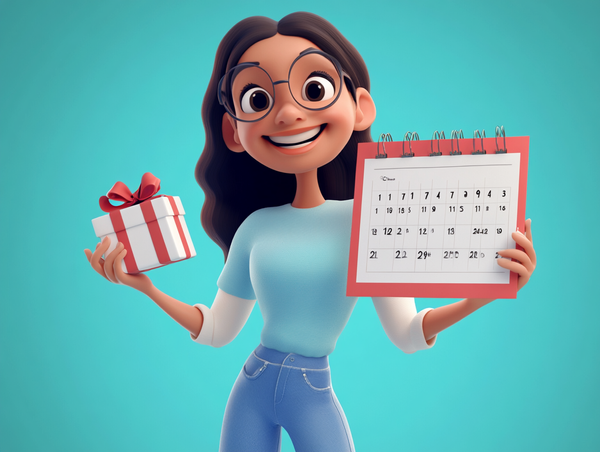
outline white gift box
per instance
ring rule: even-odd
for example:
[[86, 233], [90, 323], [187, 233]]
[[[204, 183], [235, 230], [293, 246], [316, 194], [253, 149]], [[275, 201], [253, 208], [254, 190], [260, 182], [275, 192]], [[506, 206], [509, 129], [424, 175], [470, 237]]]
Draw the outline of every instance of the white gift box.
[[106, 215], [93, 219], [92, 222], [96, 236], [102, 240], [106, 236], [110, 237], [111, 244], [105, 256], [115, 249], [119, 242], [123, 243], [128, 252], [123, 261], [123, 270], [127, 273], [136, 273], [165, 265], [192, 257], [196, 254], [184, 217], [185, 212], [178, 196], [160, 196], [130, 207], [113, 211]]

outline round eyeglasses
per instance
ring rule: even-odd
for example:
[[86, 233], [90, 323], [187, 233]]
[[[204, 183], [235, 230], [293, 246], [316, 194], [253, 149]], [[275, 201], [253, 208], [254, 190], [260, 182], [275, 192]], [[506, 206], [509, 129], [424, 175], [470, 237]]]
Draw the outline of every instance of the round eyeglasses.
[[334, 104], [340, 96], [344, 81], [355, 99], [355, 92], [354, 86], [349, 76], [343, 72], [339, 63], [335, 58], [317, 49], [307, 49], [294, 60], [290, 67], [287, 80], [273, 81], [269, 74], [255, 62], [242, 63], [229, 70], [221, 79], [218, 86], [218, 101], [234, 119], [244, 122], [253, 122], [261, 120], [269, 114], [275, 104], [275, 85], [287, 83], [293, 99], [302, 107], [309, 110], [323, 110]]

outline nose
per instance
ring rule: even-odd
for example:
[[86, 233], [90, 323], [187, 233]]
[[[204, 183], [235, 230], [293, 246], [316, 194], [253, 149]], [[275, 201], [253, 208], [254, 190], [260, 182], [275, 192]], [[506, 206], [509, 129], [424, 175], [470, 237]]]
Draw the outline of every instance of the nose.
[[274, 118], [276, 125], [289, 125], [306, 120], [306, 111], [298, 105], [291, 95], [289, 90], [288, 83], [276, 82], [276, 85], [279, 85], [273, 113], [275, 113]]

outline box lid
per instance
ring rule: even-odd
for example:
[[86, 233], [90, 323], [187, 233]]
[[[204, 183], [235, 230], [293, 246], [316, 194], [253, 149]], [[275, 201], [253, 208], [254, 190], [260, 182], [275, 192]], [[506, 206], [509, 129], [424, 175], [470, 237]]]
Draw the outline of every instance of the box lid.
[[142, 224], [146, 223], [142, 210], [142, 204], [146, 204], [150, 203], [157, 220], [167, 216], [180, 215], [184, 215], [185, 212], [178, 196], [161, 196], [148, 200], [143, 203], [119, 210], [115, 210], [110, 214], [103, 215], [92, 220], [92, 222], [96, 236], [101, 237], [111, 233], [117, 232], [123, 228], [115, 230], [111, 219], [111, 215], [120, 215], [122, 219], [122, 224], [125, 229], [133, 227]]

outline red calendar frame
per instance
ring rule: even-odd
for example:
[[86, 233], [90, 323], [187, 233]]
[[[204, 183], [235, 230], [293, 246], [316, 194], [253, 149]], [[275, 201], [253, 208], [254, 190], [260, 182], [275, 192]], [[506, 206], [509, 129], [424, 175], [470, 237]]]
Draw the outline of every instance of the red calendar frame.
[[[378, 282], [357, 282], [359, 237], [363, 202], [362, 198], [365, 166], [365, 159], [374, 159], [378, 152], [378, 142], [359, 143], [353, 212], [347, 290], [347, 296], [394, 296], [444, 298], [516, 298], [518, 274], [511, 272], [508, 284], [454, 283], [400, 283]], [[496, 152], [498, 144], [505, 146], [506, 152], [520, 154], [520, 165], [518, 183], [517, 212], [517, 226], [520, 231], [524, 231], [529, 146], [529, 137], [507, 137], [503, 138], [425, 140], [391, 142], [379, 143], [379, 153], [385, 152], [388, 158], [403, 158], [402, 155], [411, 152], [417, 157], [424, 156], [435, 159], [430, 153], [439, 151], [443, 155], [450, 155], [459, 148], [463, 154], [470, 154], [473, 148], [480, 151], [481, 147], [491, 154]], [[484, 153], [480, 158], [487, 158]]]

